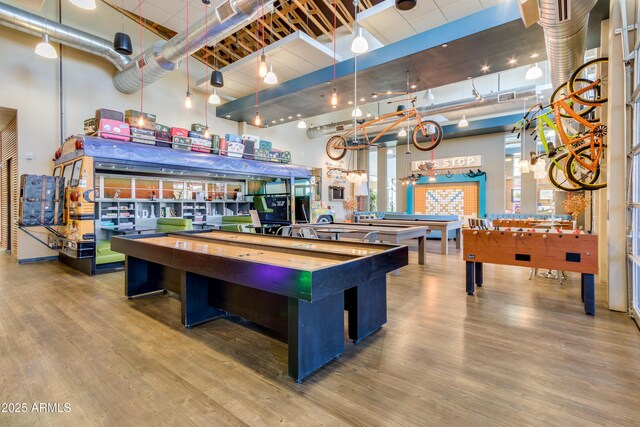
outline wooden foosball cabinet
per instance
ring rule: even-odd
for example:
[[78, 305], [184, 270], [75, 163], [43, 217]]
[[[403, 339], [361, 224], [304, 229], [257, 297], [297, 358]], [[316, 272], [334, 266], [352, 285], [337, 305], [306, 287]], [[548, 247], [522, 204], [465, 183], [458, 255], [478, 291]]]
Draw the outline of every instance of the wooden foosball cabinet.
[[482, 264], [488, 263], [577, 272], [581, 273], [581, 294], [586, 315], [595, 315], [595, 294], [594, 275], [598, 273], [598, 236], [588, 234], [556, 233], [535, 231], [523, 231], [475, 230], [463, 231], [463, 257], [466, 262], [466, 290], [468, 295], [474, 295], [475, 286], [481, 287], [483, 283]]

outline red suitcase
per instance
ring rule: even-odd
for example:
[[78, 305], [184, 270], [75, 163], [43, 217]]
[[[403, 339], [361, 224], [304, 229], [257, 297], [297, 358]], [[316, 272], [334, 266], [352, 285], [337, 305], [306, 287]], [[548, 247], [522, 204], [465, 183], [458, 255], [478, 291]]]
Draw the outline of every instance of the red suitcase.
[[107, 119], [102, 119], [99, 124], [100, 134], [103, 138], [117, 139], [118, 140], [129, 141], [130, 137], [130, 127], [127, 123], [119, 121]]

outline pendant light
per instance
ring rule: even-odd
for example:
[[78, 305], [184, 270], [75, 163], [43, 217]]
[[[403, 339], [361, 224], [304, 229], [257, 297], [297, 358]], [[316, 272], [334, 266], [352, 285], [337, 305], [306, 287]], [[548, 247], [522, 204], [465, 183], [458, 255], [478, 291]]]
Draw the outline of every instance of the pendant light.
[[468, 127], [469, 124], [467, 120], [466, 119], [466, 115], [463, 114], [463, 118], [459, 121], [458, 126], [459, 127], [463, 128], [464, 127]]
[[217, 48], [218, 44], [217, 39], [214, 48], [214, 70], [211, 75], [210, 84], [215, 88], [220, 88], [224, 86], [224, 81], [222, 72], [218, 69], [217, 54]]
[[435, 98], [434, 94], [433, 94], [431, 89], [427, 89], [429, 90], [425, 93], [424, 98], [428, 103], [429, 105], [433, 105]]
[[273, 66], [271, 65], [270, 64], [269, 71], [265, 76], [263, 81], [267, 84], [273, 85], [278, 83], [278, 80], [276, 75], [273, 71]]
[[192, 100], [190, 91], [186, 91], [186, 96], [184, 104], [185, 108], [190, 109], [192, 108]]
[[96, 4], [95, 0], [70, 0], [70, 2], [74, 5], [83, 9], [91, 10], [96, 9]]
[[208, 100], [209, 103], [213, 105], [219, 105], [221, 104], [221, 100], [217, 93], [216, 89], [215, 88], [213, 92], [210, 96]]
[[[259, 73], [258, 71], [258, 73], [261, 78], [265, 78], [268, 72], [268, 67], [266, 61], [266, 56], [263, 52], [260, 57]], [[264, 53], [264, 48], [263, 51]]]
[[124, 32], [124, 12], [123, 14], [124, 6], [124, 0], [122, 0], [121, 9], [121, 16], [122, 32], [116, 32], [115, 35], [113, 45], [115, 51], [121, 54], [126, 55], [131, 55], [133, 52], [132, 46], [132, 42], [130, 36]]
[[356, 36], [353, 40], [351, 46], [351, 51], [356, 54], [360, 54], [365, 53], [368, 49], [368, 42], [363, 36], [362, 28], [360, 26], [357, 19], [359, 0], [354, 0], [354, 17], [355, 25], [354, 29], [356, 33]]
[[255, 126], [260, 126], [262, 122], [258, 111], [256, 111], [255, 118], [254, 122]]
[[351, 116], [352, 114], [352, 117], [358, 118], [362, 116], [362, 112], [360, 108], [357, 105], [352, 111]]
[[[276, 75], [273, 71], [273, 65], [270, 63], [269, 70], [263, 77], [264, 83], [271, 85], [277, 84], [278, 80]], [[273, 9], [271, 12], [270, 25], [272, 25], [273, 21]], [[270, 45], [272, 42], [271, 37], [270, 33], [269, 41]], [[260, 74], [262, 71], [262, 61], [260, 67]], [[261, 57], [261, 61], [265, 59], [263, 54]], [[263, 33], [264, 31], [264, 16], [263, 18]], [[265, 64], [266, 66], [266, 61]]]
[[338, 104], [338, 99], [336, 85], [336, 44], [337, 12], [337, 6], [336, 4], [337, 0], [334, 0], [333, 5], [333, 10], [334, 14], [333, 21], [333, 89], [330, 101], [331, 107], [336, 108]]
[[46, 58], [50, 59], [54, 59], [58, 57], [57, 52], [54, 47], [50, 44], [48, 35], [44, 34], [41, 42], [36, 45], [35, 49], [35, 53], [40, 56]]
[[406, 137], [407, 135], [407, 133], [405, 129], [403, 128], [397, 133], [398, 137]]
[[527, 71], [525, 75], [525, 79], [528, 80], [535, 80], [539, 78], [543, 75], [543, 73], [541, 69], [538, 65], [538, 63], [536, 63], [530, 67]]
[[307, 125], [305, 121], [301, 118], [300, 118], [298, 123], [297, 126], [298, 129], [306, 129], [307, 127]]

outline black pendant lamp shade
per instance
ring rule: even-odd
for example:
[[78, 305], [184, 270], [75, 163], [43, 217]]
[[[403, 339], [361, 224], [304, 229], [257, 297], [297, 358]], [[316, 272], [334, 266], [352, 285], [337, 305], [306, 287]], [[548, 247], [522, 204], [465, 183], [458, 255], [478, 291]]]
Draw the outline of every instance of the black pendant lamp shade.
[[395, 5], [398, 10], [407, 11], [413, 9], [417, 4], [417, 0], [395, 0]]
[[218, 70], [214, 70], [211, 74], [210, 83], [213, 87], [220, 88], [224, 86], [224, 83], [223, 76], [222, 72]]
[[131, 55], [133, 51], [132, 48], [132, 42], [130, 37], [128, 34], [121, 32], [116, 32], [114, 39], [114, 50], [119, 53], [125, 55]]

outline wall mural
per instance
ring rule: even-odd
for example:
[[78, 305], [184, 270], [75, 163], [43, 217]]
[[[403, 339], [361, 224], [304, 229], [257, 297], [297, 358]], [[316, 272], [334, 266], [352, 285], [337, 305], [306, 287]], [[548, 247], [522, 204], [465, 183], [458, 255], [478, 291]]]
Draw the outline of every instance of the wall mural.
[[455, 189], [430, 189], [426, 191], [426, 200], [425, 213], [433, 215], [464, 215], [464, 191], [460, 188]]

